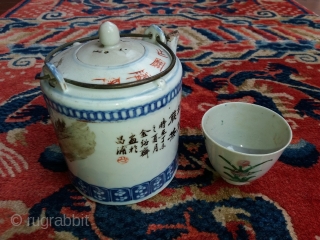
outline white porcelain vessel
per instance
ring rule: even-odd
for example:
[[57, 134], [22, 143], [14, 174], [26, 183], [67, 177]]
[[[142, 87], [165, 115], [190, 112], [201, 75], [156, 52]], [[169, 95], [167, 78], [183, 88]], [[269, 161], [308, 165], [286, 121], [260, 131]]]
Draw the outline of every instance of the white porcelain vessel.
[[253, 104], [237, 102], [231, 102], [214, 106], [205, 113], [202, 119], [202, 126], [206, 147], [211, 164], [224, 180], [232, 184], [237, 185], [247, 184], [261, 177], [270, 170], [270, 168], [274, 165], [285, 149], [290, 144], [292, 137], [292, 131], [288, 123], [280, 115], [273, 111], [264, 107]]
[[178, 35], [177, 31], [166, 36], [155, 24], [148, 28], [144, 34], [132, 34], [120, 36], [118, 28], [112, 23], [106, 22], [100, 26], [99, 37], [88, 38], [65, 44], [56, 49], [47, 56], [42, 74], [41, 87], [60, 146], [68, 166], [72, 182], [83, 195], [92, 200], [103, 204], [118, 205], [137, 203], [155, 195], [165, 188], [173, 178], [177, 168], [180, 110], [182, 69], [180, 61], [175, 57]]

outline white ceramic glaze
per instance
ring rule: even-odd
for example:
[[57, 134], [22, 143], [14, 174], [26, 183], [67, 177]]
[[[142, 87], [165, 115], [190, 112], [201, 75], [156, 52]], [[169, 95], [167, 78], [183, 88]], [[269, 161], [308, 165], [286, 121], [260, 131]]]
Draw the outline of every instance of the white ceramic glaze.
[[[119, 205], [136, 203], [152, 197], [168, 185], [174, 176], [177, 168], [177, 156], [179, 133], [182, 67], [178, 58], [172, 70], [160, 79], [144, 84], [131, 87], [115, 89], [94, 89], [77, 86], [63, 81], [67, 78], [85, 83], [94, 83], [100, 85], [125, 83], [133, 81], [138, 81], [147, 77], [153, 76], [167, 68], [171, 61], [169, 53], [161, 46], [155, 42], [128, 38], [117, 38], [119, 32], [113, 24], [104, 23], [100, 29], [100, 39], [82, 43], [78, 43], [54, 56], [48, 66], [57, 71], [56, 80], [41, 80], [41, 87], [61, 148], [67, 162], [72, 182], [83, 195], [97, 202], [113, 205]], [[111, 38], [101, 36], [110, 33]]]
[[213, 166], [223, 179], [232, 184], [239, 185], [246, 184], [262, 176], [273, 166], [292, 139], [292, 132], [288, 123], [277, 113], [264, 107], [253, 104], [236, 102], [226, 103], [215, 106], [207, 111], [202, 118], [202, 126], [206, 147], [210, 161]]

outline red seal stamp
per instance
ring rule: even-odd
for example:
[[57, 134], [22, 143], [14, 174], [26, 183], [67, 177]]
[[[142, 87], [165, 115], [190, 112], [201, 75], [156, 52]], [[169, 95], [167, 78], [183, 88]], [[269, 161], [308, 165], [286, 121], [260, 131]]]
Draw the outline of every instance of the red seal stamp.
[[129, 160], [129, 158], [125, 156], [120, 156], [117, 160], [118, 163], [124, 164], [128, 162]]

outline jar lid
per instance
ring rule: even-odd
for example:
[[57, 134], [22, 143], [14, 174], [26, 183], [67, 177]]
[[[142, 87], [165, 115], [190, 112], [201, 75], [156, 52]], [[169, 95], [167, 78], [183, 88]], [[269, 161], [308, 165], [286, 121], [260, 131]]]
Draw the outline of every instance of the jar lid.
[[[66, 44], [60, 47], [48, 55], [47, 59], [50, 64], [46, 64], [49, 68], [49, 72], [53, 72], [50, 68], [55, 67], [60, 76], [68, 83], [80, 86], [94, 88], [113, 88], [107, 86], [114, 85], [125, 86], [138, 85], [148, 81], [154, 80], [159, 77], [161, 73], [165, 74], [171, 70], [175, 63], [175, 56], [171, 49], [166, 46], [166, 37], [160, 28], [154, 25], [147, 29], [144, 35], [135, 34], [129, 34], [122, 38], [120, 36], [119, 31], [116, 25], [110, 22], [105, 22], [100, 26], [99, 33], [99, 37], [83, 39]], [[133, 39], [126, 36], [143, 36], [143, 39]], [[68, 45], [69, 48], [65, 49]]]

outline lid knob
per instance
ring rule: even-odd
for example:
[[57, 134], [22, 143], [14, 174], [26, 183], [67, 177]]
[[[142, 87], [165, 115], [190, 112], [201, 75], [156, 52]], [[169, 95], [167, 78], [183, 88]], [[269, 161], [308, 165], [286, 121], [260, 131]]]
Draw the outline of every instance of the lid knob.
[[108, 21], [103, 23], [102, 23], [99, 29], [99, 37], [101, 44], [105, 47], [112, 47], [118, 45], [118, 44], [120, 40], [120, 36], [118, 27], [114, 24]]

